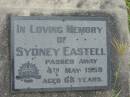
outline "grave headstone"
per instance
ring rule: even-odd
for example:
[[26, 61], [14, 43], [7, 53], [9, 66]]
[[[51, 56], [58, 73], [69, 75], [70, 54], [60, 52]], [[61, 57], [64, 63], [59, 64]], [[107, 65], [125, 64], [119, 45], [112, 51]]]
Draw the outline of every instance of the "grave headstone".
[[127, 11], [126, 6], [124, 0], [57, 0], [36, 0], [38, 1], [30, 0], [9, 0], [1, 0], [0, 3], [0, 70], [0, 97], [110, 97], [115, 95], [119, 95], [119, 97], [128, 97], [129, 93], [128, 78], [128, 66], [127, 53], [123, 55], [123, 63], [120, 63], [120, 59], [114, 48], [111, 43], [115, 37], [120, 41], [125, 42], [129, 42], [129, 38], [127, 16]]

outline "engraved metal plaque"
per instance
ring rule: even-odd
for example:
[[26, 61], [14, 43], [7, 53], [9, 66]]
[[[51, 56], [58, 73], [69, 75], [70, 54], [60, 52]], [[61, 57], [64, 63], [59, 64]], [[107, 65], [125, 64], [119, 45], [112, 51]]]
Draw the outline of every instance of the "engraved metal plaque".
[[110, 60], [109, 56], [110, 48], [110, 44], [108, 39], [110, 39], [110, 33], [108, 29], [109, 27], [106, 17], [97, 17], [63, 16], [54, 16], [46, 17], [31, 16], [29, 17], [11, 17], [11, 52], [12, 70], [11, 68], [12, 77], [11, 82], [12, 90], [17, 91], [17, 90], [30, 91], [54, 91], [77, 90], [88, 90], [107, 89], [110, 85]]

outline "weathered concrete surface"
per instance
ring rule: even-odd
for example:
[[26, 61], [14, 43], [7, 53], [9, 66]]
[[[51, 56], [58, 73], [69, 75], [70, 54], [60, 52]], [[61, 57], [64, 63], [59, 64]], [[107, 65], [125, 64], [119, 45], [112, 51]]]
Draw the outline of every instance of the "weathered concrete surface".
[[[9, 39], [10, 33], [9, 26], [9, 16], [13, 15], [14, 16], [21, 16], [40, 15], [45, 15], [62, 14], [62, 13], [66, 14], [73, 13], [78, 13], [76, 14], [83, 12], [86, 16], [88, 11], [101, 12], [109, 13], [110, 14], [114, 17], [116, 17], [116, 22], [119, 35], [121, 40], [127, 40], [129, 39], [127, 17], [127, 13], [125, 4], [124, 0], [0, 0], [0, 97], [111, 97], [112, 93], [111, 90], [99, 91], [73, 92], [61, 92], [55, 93], [57, 92], [47, 93], [11, 93], [10, 88], [10, 66], [11, 68], [10, 59], [10, 46]], [[128, 97], [128, 61], [126, 61], [125, 64], [121, 64], [120, 76], [120, 80], [118, 80], [119, 84], [119, 88], [121, 88], [121, 93], [120, 97]]]

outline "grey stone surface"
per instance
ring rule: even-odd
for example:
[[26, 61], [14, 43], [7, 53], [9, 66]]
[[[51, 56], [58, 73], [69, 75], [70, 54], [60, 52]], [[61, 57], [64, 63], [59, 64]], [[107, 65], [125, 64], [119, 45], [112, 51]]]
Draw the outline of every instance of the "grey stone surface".
[[[9, 25], [10, 27], [9, 21], [9, 17], [13, 15], [14, 16], [21, 16], [40, 15], [46, 15], [44, 16], [50, 15], [67, 14], [74, 13], [78, 15], [88, 15], [88, 10], [89, 12], [93, 11], [98, 13], [99, 12], [107, 13], [113, 16], [114, 17], [116, 17], [117, 31], [119, 35], [121, 40], [124, 41], [124, 40], [129, 42], [128, 26], [127, 17], [127, 13], [125, 4], [125, 0], [0, 0], [0, 97], [111, 97], [112, 93], [111, 88], [110, 90], [98, 91], [94, 91], [74, 92], [68, 92], [70, 91], [62, 92], [54, 92], [48, 93], [50, 92], [44, 93], [11, 93], [10, 88], [10, 69], [11, 65], [10, 60], [10, 43], [9, 38], [10, 34]], [[126, 60], [125, 64], [121, 65], [120, 75], [120, 79], [118, 80], [119, 84], [119, 88], [121, 88], [121, 92], [120, 97], [128, 97], [128, 60]]]

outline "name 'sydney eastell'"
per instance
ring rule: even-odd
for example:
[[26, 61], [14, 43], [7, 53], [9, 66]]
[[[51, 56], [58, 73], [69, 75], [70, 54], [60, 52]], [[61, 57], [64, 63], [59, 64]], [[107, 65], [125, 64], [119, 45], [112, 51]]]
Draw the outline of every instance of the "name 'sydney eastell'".
[[69, 47], [55, 48], [40, 48], [36, 47], [32, 48], [16, 47], [16, 56], [56, 56], [60, 55], [67, 56], [75, 56], [90, 55], [94, 56], [97, 55], [106, 55], [106, 51], [102, 48], [75, 48]]

